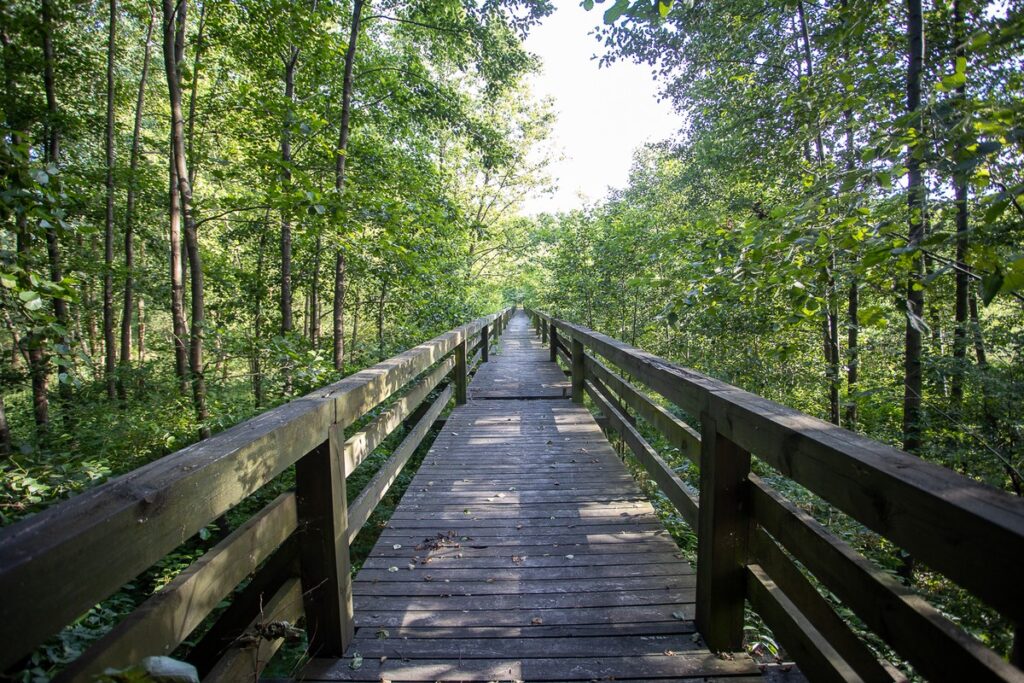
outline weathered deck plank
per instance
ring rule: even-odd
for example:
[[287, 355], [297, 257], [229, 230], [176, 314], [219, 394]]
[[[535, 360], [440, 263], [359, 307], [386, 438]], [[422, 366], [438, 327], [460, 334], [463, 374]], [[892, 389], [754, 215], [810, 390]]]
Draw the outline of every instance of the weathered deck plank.
[[570, 384], [522, 315], [511, 320], [498, 352], [478, 370], [468, 390], [470, 401], [453, 411], [353, 585], [357, 634], [344, 659], [314, 659], [304, 671], [304, 680], [621, 680], [726, 678], [739, 681], [758, 676], [758, 667], [748, 657], [720, 658], [709, 653], [695, 637], [693, 621], [695, 577], [648, 502], [586, 409], [567, 400]]

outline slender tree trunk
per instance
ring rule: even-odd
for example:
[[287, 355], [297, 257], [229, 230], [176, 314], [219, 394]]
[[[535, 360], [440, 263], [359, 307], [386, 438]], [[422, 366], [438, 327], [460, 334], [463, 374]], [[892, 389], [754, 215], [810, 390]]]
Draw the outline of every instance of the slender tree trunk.
[[[856, 276], [851, 276], [847, 299], [847, 318], [848, 322], [847, 347], [847, 398], [845, 414], [847, 428], [855, 430], [857, 426], [857, 405], [854, 395], [857, 387], [859, 366], [859, 324], [858, 320], [859, 298], [859, 285]], [[847, 107], [844, 112], [846, 172], [851, 174], [855, 171], [856, 153], [854, 145], [853, 111]], [[848, 21], [848, 0], [842, 0], [844, 26]], [[849, 49], [844, 48], [844, 65], [851, 65]]]
[[353, 296], [353, 300], [351, 344], [350, 354], [354, 354], [358, 348], [357, 344], [359, 323], [360, 303], [358, 296], [358, 290], [356, 290]]
[[[189, 170], [189, 186], [194, 188], [199, 164], [194, 155], [195, 125], [199, 77], [202, 56], [205, 47], [206, 3], [202, 2], [200, 6], [200, 14], [197, 32], [195, 53], [193, 58], [192, 75], [190, 92], [187, 137], [186, 136], [187, 152], [186, 158]], [[178, 34], [181, 41], [181, 57], [178, 64], [183, 62], [184, 52], [184, 32], [180, 30]]]
[[124, 378], [131, 366], [131, 356], [134, 272], [134, 246], [133, 237], [138, 163], [140, 154], [141, 135], [145, 94], [151, 51], [152, 37], [156, 14], [155, 9], [151, 6], [136, 104], [130, 160], [130, 169], [126, 203], [124, 243], [125, 275], [120, 342], [120, 360], [121, 372], [119, 373], [118, 394], [123, 401], [126, 397]]
[[145, 317], [146, 313], [144, 296], [140, 295], [136, 298], [137, 338], [137, 363], [141, 366], [145, 361], [145, 342], [146, 324]]
[[[838, 307], [835, 276], [836, 262], [836, 254], [829, 238], [829, 253], [822, 274], [825, 287], [825, 314], [822, 324], [823, 351], [826, 364], [826, 374], [828, 386], [830, 421], [840, 425], [839, 366], [838, 317]], [[808, 24], [803, 0], [798, 0], [797, 6], [803, 55], [808, 79], [812, 82], [814, 77], [813, 57], [810, 41]], [[815, 120], [814, 127], [814, 138], [817, 166], [819, 171], [823, 169], [825, 160], [824, 147], [819, 124]]]
[[[953, 347], [954, 369], [951, 381], [951, 397], [957, 409], [961, 407], [962, 402], [968, 340], [970, 279], [968, 266], [966, 262], [969, 247], [968, 179], [966, 173], [954, 172], [956, 243], [955, 304], [955, 323]], [[959, 0], [953, 0], [954, 41], [956, 45], [954, 56], [954, 68], [958, 58], [967, 58], [963, 43], [966, 32]], [[966, 101], [966, 86], [960, 86], [957, 90], [958, 103], [962, 106]]]
[[314, 349], [319, 348], [321, 330], [320, 329], [321, 306], [319, 294], [322, 247], [322, 238], [318, 231], [315, 242], [309, 295], [311, 314], [309, 336], [310, 343]]
[[[33, 404], [33, 412], [38, 439], [43, 442], [47, 437], [49, 425], [49, 401], [47, 381], [48, 372], [48, 359], [43, 348], [44, 340], [40, 333], [30, 332], [26, 338], [29, 370], [31, 381]], [[27, 264], [29, 260], [28, 224], [26, 214], [22, 212], [16, 216], [16, 252], [19, 264]], [[15, 133], [16, 143], [21, 134]]]
[[987, 354], [980, 322], [976, 293], [971, 289], [969, 293], [969, 313], [977, 365], [982, 368], [987, 367]]
[[171, 287], [172, 328], [175, 357], [175, 373], [178, 379], [180, 393], [184, 395], [188, 392], [188, 365], [186, 341], [187, 331], [184, 309], [184, 279], [182, 259], [180, 219], [180, 206], [177, 188], [177, 172], [175, 166], [173, 146], [169, 155], [170, 170], [169, 207]]
[[264, 296], [263, 273], [266, 237], [269, 220], [269, 210], [265, 217], [258, 244], [258, 251], [256, 277], [256, 291], [254, 299], [254, 315], [253, 342], [251, 346], [251, 358], [250, 362], [254, 407], [258, 409], [262, 407], [264, 402], [263, 374], [260, 354], [263, 331], [263, 300]]
[[[921, 428], [922, 410], [922, 336], [924, 301], [922, 277], [924, 265], [922, 257], [918, 254], [914, 259], [914, 269], [909, 276], [907, 288], [907, 319], [905, 339], [903, 419], [903, 449], [909, 452], [917, 452], [922, 444]], [[907, 0], [908, 67], [906, 89], [907, 110], [920, 135], [919, 113], [921, 98], [921, 85], [924, 55], [924, 32], [921, 0]], [[924, 235], [924, 185], [921, 164], [922, 145], [911, 143], [907, 148], [909, 229], [908, 234], [908, 248], [919, 247]]]
[[[280, 307], [282, 336], [287, 337], [293, 330], [292, 299], [292, 249], [291, 210], [287, 203], [281, 211], [280, 249], [281, 253], [281, 296]], [[284, 82], [287, 111], [282, 125], [281, 146], [282, 184], [286, 192], [290, 192], [292, 154], [291, 145], [292, 105], [294, 101], [294, 83], [295, 69], [299, 53], [298, 48], [290, 47], [289, 54], [284, 63]], [[286, 361], [282, 368], [284, 384], [283, 391], [286, 396], [292, 394], [292, 376], [291, 361]]]
[[190, 274], [191, 318], [189, 356], [189, 366], [193, 397], [197, 418], [200, 424], [200, 438], [206, 438], [210, 435], [206, 397], [205, 370], [203, 363], [203, 348], [205, 333], [205, 318], [203, 273], [192, 204], [192, 192], [186, 156], [180, 75], [176, 67], [184, 50], [185, 27], [187, 16], [187, 0], [167, 0], [163, 0], [164, 24], [164, 53], [172, 121], [172, 144], [181, 214], [184, 230], [184, 239]]
[[385, 358], [384, 337], [384, 315], [387, 291], [388, 291], [388, 284], [386, 280], [382, 282], [377, 308], [377, 332], [378, 354], [378, 360], [382, 360]]
[[[336, 200], [341, 204], [344, 191], [346, 159], [349, 135], [354, 63], [364, 0], [354, 0], [349, 40], [345, 57], [340, 127], [335, 169], [335, 180]], [[343, 371], [344, 361], [344, 304], [346, 264], [344, 248], [338, 247], [335, 258], [333, 317], [333, 362], [336, 370]]]
[[108, 398], [114, 398], [116, 394], [115, 378], [116, 368], [116, 351], [114, 331], [113, 294], [114, 224], [114, 207], [115, 195], [114, 172], [115, 157], [114, 134], [115, 76], [116, 38], [118, 7], [117, 0], [110, 0], [109, 7], [110, 12], [109, 23], [107, 61], [106, 127], [105, 144], [106, 176], [106, 208], [104, 242], [103, 313], [104, 357], [104, 374]]
[[7, 418], [3, 392], [0, 392], [0, 458], [6, 459], [12, 452], [12, 440]]
[[[59, 168], [60, 162], [60, 145], [61, 131], [56, 91], [54, 70], [56, 58], [52, 40], [54, 19], [52, 0], [42, 0], [41, 7], [44, 68], [44, 84], [47, 105], [45, 161]], [[56, 322], [61, 329], [61, 343], [66, 364], [71, 362], [70, 318], [67, 301], [60, 297], [54, 297], [53, 302]], [[51, 281], [58, 283], [63, 280], [61, 257], [56, 227], [51, 225], [45, 229], [47, 250]], [[58, 392], [65, 411], [69, 409], [71, 394], [71, 382], [59, 378], [61, 373], [58, 365]], [[59, 195], [60, 174], [55, 178], [55, 192]]]

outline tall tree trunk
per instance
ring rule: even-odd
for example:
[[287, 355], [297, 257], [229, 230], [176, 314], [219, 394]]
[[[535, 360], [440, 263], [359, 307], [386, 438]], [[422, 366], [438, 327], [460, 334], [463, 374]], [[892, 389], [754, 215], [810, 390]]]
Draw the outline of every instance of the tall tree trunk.
[[384, 280], [381, 285], [380, 294], [377, 307], [377, 333], [378, 355], [378, 360], [385, 360], [384, 333], [384, 315], [388, 285], [387, 280]]
[[163, 0], [164, 28], [164, 53], [172, 121], [172, 144], [181, 214], [184, 230], [184, 239], [190, 277], [191, 317], [189, 355], [189, 366], [195, 410], [200, 426], [200, 438], [207, 438], [210, 434], [206, 398], [205, 369], [203, 365], [203, 347], [205, 332], [204, 286], [201, 255], [199, 249], [196, 225], [193, 214], [192, 193], [185, 146], [181, 83], [177, 66], [184, 51], [185, 29], [187, 17], [187, 0], [167, 0]]
[[[829, 410], [830, 421], [840, 425], [839, 371], [838, 308], [835, 277], [836, 255], [829, 238], [829, 252], [822, 274], [825, 287], [825, 314], [822, 324], [823, 353], [826, 364], [826, 375], [828, 384]], [[798, 0], [797, 6], [804, 62], [808, 80], [813, 81], [814, 76], [813, 57], [805, 8], [803, 0]], [[824, 167], [825, 158], [824, 147], [819, 124], [815, 120], [814, 127], [814, 138], [817, 166], [820, 172]]]
[[140, 294], [136, 299], [136, 308], [137, 330], [136, 338], [137, 344], [137, 363], [141, 366], [145, 361], [145, 345], [146, 319], [145, 298]]
[[[56, 59], [52, 40], [54, 19], [52, 0], [42, 0], [41, 10], [44, 65], [44, 85], [47, 104], [46, 139], [45, 158], [46, 162], [59, 168], [61, 131], [56, 93], [54, 68]], [[61, 330], [61, 343], [66, 362], [70, 363], [72, 357], [69, 329], [70, 319], [67, 300], [56, 296], [53, 300], [55, 319]], [[63, 280], [61, 257], [56, 227], [52, 225], [45, 230], [51, 282], [59, 283]], [[58, 390], [65, 412], [69, 407], [71, 396], [71, 384], [68, 380], [61, 381], [59, 376]], [[55, 193], [59, 194], [60, 173], [55, 178]]]
[[106, 206], [104, 244], [103, 313], [104, 359], [104, 374], [108, 398], [114, 398], [116, 394], [115, 378], [116, 368], [116, 351], [114, 331], [113, 293], [114, 227], [114, 204], [115, 196], [114, 171], [115, 157], [114, 134], [115, 77], [116, 37], [118, 7], [117, 0], [110, 0], [109, 7], [108, 47], [107, 56], [107, 74], [105, 154], [106, 170]]
[[263, 375], [261, 359], [261, 341], [263, 333], [263, 300], [264, 296], [263, 275], [264, 260], [267, 230], [269, 221], [269, 209], [259, 235], [256, 276], [256, 291], [254, 304], [253, 342], [251, 346], [250, 364], [252, 389], [255, 409], [261, 408], [264, 403]]
[[175, 354], [175, 374], [178, 379], [179, 391], [183, 395], [188, 392], [187, 328], [184, 310], [184, 278], [182, 258], [180, 206], [177, 187], [177, 172], [172, 145], [169, 157], [169, 175], [170, 179], [169, 196], [169, 227], [171, 282], [172, 332]]
[[[194, 155], [195, 127], [199, 76], [202, 56], [205, 46], [205, 29], [207, 16], [206, 11], [206, 2], [201, 2], [200, 7], [200, 14], [197, 32], [195, 53], [193, 57], [192, 74], [189, 104], [188, 127], [186, 140], [187, 148], [187, 163], [189, 170], [189, 187], [194, 187], [199, 164]], [[182, 42], [180, 64], [183, 60], [184, 52], [184, 31], [178, 31]]]
[[315, 242], [309, 295], [311, 316], [309, 324], [309, 338], [311, 345], [314, 349], [319, 348], [320, 338], [320, 325], [321, 307], [319, 294], [322, 247], [322, 238], [318, 231]]
[[[958, 410], [962, 403], [968, 341], [970, 279], [968, 266], [966, 262], [969, 248], [968, 178], [966, 173], [954, 172], [954, 189], [956, 213], [955, 221], [956, 229], [955, 316], [955, 323], [953, 347], [954, 369], [951, 381], [951, 397]], [[954, 54], [954, 68], [958, 59], [967, 57], [963, 42], [966, 32], [959, 0], [953, 0], [954, 42], [956, 46]], [[957, 88], [957, 99], [962, 108], [966, 102], [966, 85]]]
[[[907, 286], [907, 320], [905, 338], [903, 420], [903, 449], [909, 452], [917, 452], [922, 444], [921, 428], [922, 412], [922, 338], [924, 299], [922, 278], [924, 266], [923, 258], [919, 253], [914, 259], [914, 270], [910, 273]], [[912, 125], [920, 132], [920, 117], [921, 87], [924, 53], [924, 32], [921, 0], [907, 0], [908, 66], [906, 88], [906, 102]], [[908, 206], [909, 215], [908, 248], [918, 248], [924, 236], [925, 195], [921, 162], [922, 146], [918, 143], [910, 143], [907, 148]]]
[[133, 298], [134, 274], [134, 248], [133, 237], [138, 161], [139, 161], [145, 92], [151, 53], [152, 34], [155, 22], [155, 8], [150, 5], [150, 16], [147, 28], [143, 59], [136, 104], [130, 160], [130, 166], [126, 205], [124, 245], [125, 276], [120, 341], [120, 368], [118, 387], [118, 394], [123, 401], [126, 397], [124, 378], [131, 366], [132, 318], [134, 305]]
[[[364, 0], [354, 0], [349, 40], [345, 56], [341, 116], [338, 145], [335, 167], [335, 180], [336, 200], [341, 204], [344, 190], [346, 159], [349, 135], [354, 63]], [[336, 370], [342, 371], [344, 364], [344, 303], [346, 266], [344, 247], [339, 247], [336, 251], [334, 277], [333, 325], [333, 362]]]
[[0, 458], [6, 459], [12, 452], [12, 440], [7, 418], [3, 392], [0, 392]]
[[359, 323], [360, 302], [358, 297], [359, 293], [357, 289], [353, 294], [352, 325], [350, 354], [354, 354], [358, 348], [357, 344]]
[[[857, 387], [859, 368], [859, 324], [858, 320], [859, 298], [859, 284], [855, 275], [851, 275], [847, 298], [847, 318], [848, 322], [847, 337], [847, 396], [845, 414], [847, 428], [853, 430], [857, 428], [857, 404], [854, 396]], [[852, 109], [846, 108], [843, 112], [845, 140], [845, 164], [847, 173], [852, 175], [855, 169], [857, 156], [856, 154], [853, 123], [854, 119]], [[850, 0], [842, 0], [843, 22], [845, 28], [849, 28], [848, 6]], [[843, 61], [845, 66], [849, 66], [851, 62], [847, 39], [844, 43]]]
[[[292, 248], [291, 211], [287, 201], [281, 212], [281, 228], [280, 239], [281, 261], [281, 299], [280, 303], [281, 323], [281, 333], [284, 338], [290, 335], [293, 330], [292, 297]], [[297, 48], [290, 46], [288, 56], [284, 61], [284, 76], [285, 96], [287, 109], [282, 126], [281, 143], [282, 182], [286, 194], [290, 193], [292, 156], [291, 143], [292, 107], [294, 100], [294, 82], [295, 70], [299, 52]], [[284, 384], [283, 391], [286, 396], [292, 394], [292, 372], [290, 361], [285, 361], [282, 370]]]

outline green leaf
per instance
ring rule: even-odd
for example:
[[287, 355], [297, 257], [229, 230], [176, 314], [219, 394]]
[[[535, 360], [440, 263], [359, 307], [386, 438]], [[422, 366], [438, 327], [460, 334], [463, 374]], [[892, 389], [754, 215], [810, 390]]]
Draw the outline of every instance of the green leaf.
[[877, 306], [867, 306], [858, 310], [857, 315], [858, 324], [861, 326], [873, 326], [884, 321], [884, 308]]
[[594, 0], [583, 0], [582, 7], [587, 11], [591, 11], [594, 6]]
[[362, 666], [363, 662], [363, 657], [357, 652], [352, 654], [352, 660], [349, 665], [350, 669], [354, 670], [358, 670]]
[[612, 24], [622, 16], [628, 8], [629, 4], [629, 0], [616, 0], [613, 6], [611, 7], [604, 13], [603, 18], [604, 23], [608, 24]]
[[672, 0], [659, 0], [658, 5], [659, 16], [663, 19], [667, 16], [671, 9], [672, 4]]
[[1001, 270], [997, 268], [995, 272], [984, 276], [981, 281], [982, 287], [982, 294], [983, 302], [986, 306], [992, 301], [999, 292], [1002, 287], [1004, 278]]

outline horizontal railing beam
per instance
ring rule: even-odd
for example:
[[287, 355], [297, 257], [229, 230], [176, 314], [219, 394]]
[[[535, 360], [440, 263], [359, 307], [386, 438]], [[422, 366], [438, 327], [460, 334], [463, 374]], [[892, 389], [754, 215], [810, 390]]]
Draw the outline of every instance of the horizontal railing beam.
[[706, 376], [586, 328], [539, 314], [561, 337], [573, 337], [692, 415], [708, 414], [716, 422], [719, 433], [875, 531], [912, 553], [916, 558], [949, 577], [1019, 624], [1024, 622], [1024, 583], [1016, 579], [1020, 558], [1024, 556], [1024, 501], [881, 443]]
[[[87, 491], [0, 531], [0, 623], [0, 670], [4, 670], [90, 608], [100, 602], [306, 455], [326, 442], [331, 425], [348, 426], [468, 340], [477, 341], [482, 327], [509, 316], [507, 310], [483, 317], [338, 382], [266, 412], [215, 435]], [[71, 564], [76, 570], [72, 581], [66, 572]]]

